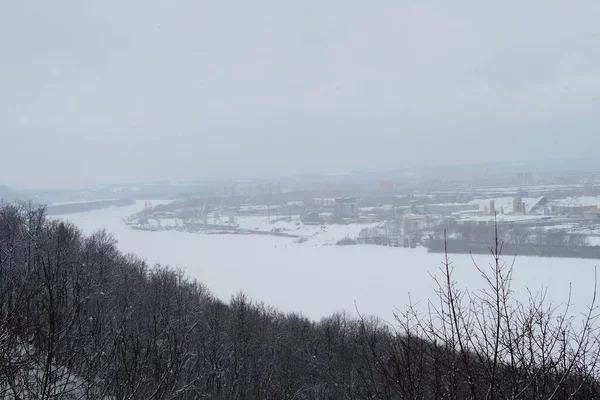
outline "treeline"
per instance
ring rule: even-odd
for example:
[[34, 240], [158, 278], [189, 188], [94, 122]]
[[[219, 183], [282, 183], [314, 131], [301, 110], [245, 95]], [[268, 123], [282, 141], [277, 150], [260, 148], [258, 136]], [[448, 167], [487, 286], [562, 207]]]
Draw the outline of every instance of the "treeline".
[[[447, 249], [450, 253], [461, 254], [488, 254], [490, 246], [494, 241], [496, 236], [502, 239], [503, 253], [512, 255], [550, 257], [577, 258], [600, 259], [600, 246], [590, 246], [587, 235], [571, 233], [561, 230], [556, 231], [539, 228], [523, 227], [516, 225], [501, 223], [497, 225], [482, 224], [467, 224], [446, 229], [442, 226], [438, 227], [428, 239], [422, 242], [429, 252], [442, 253]], [[446, 233], [450, 239], [446, 240]]]
[[452, 280], [452, 265], [446, 260], [436, 279], [438, 300], [429, 304], [430, 312], [421, 315], [410, 305], [391, 325], [375, 318], [337, 314], [316, 323], [296, 314], [285, 314], [238, 294], [228, 304], [212, 296], [204, 286], [172, 268], [148, 265], [140, 258], [119, 252], [112, 236], [102, 231], [86, 238], [74, 225], [45, 218], [44, 209], [30, 204], [17, 204], [0, 207], [0, 399], [418, 399], [599, 399], [597, 360], [599, 356], [597, 326], [593, 311], [578, 320], [548, 305], [543, 298], [532, 298], [528, 304], [519, 304], [510, 298], [510, 268], [503, 265], [497, 250], [490, 270], [477, 268], [488, 283], [488, 289], [475, 295], [460, 290]]
[[[543, 244], [528, 242], [530, 243], [505, 243], [503, 247], [503, 253], [522, 256], [575, 258], [600, 259], [600, 246], [580, 246], [560, 244]], [[489, 254], [490, 240], [482, 242], [460, 239], [447, 239], [434, 238], [423, 241], [423, 246], [427, 248], [429, 252], [436, 253], [444, 253], [447, 249], [450, 253], [459, 254]]]
[[120, 207], [135, 205], [135, 201], [130, 199], [119, 199], [115, 200], [102, 200], [86, 202], [64, 204], [51, 206], [47, 207], [46, 212], [47, 215], [60, 215], [78, 213], [93, 211], [115, 206]]
[[460, 239], [476, 243], [491, 243], [496, 233], [506, 244], [574, 247], [588, 246], [589, 244], [587, 235], [581, 234], [569, 233], [564, 230], [555, 230], [540, 228], [527, 227], [499, 222], [497, 225], [493, 224], [485, 223], [481, 225], [477, 224], [454, 225], [451, 229], [443, 225], [434, 230], [434, 237], [443, 239], [444, 231], [453, 239]]

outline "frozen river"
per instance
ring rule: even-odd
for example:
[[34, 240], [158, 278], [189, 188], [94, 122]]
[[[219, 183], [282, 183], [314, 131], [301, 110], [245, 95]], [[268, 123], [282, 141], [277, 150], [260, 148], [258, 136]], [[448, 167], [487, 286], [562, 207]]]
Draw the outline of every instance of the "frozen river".
[[[428, 298], [434, 296], [435, 284], [429, 274], [437, 274], [442, 260], [442, 254], [428, 254], [424, 248], [410, 249], [372, 246], [300, 246], [289, 238], [248, 235], [207, 235], [170, 231], [154, 232], [131, 230], [120, 219], [141, 210], [143, 201], [129, 207], [113, 208], [63, 216], [77, 225], [87, 234], [103, 228], [115, 235], [121, 250], [134, 253], [146, 259], [150, 264], [159, 263], [183, 268], [191, 276], [202, 282], [216, 295], [225, 301], [241, 290], [253, 299], [275, 306], [284, 311], [297, 311], [315, 320], [338, 311], [346, 310], [355, 315], [355, 302], [362, 313], [377, 315], [391, 321], [394, 308], [404, 309], [410, 297], [424, 308]], [[559, 304], [567, 300], [570, 283], [573, 287], [572, 301], [575, 310], [584, 311], [592, 296], [595, 260], [524, 257], [518, 257], [515, 262], [513, 288], [519, 298], [526, 299], [526, 288], [536, 291], [544, 285], [548, 290], [548, 298]], [[459, 285], [473, 291], [481, 288], [482, 283], [469, 255], [450, 255]], [[476, 255], [476, 261], [482, 265], [489, 263], [490, 257]], [[512, 257], [507, 256], [507, 262], [512, 262]]]

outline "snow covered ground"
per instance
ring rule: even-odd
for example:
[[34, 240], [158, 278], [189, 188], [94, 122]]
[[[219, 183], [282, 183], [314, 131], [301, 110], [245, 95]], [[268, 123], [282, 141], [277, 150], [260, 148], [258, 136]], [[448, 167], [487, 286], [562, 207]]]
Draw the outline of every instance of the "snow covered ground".
[[275, 218], [266, 216], [244, 216], [236, 218], [236, 223], [238, 223], [240, 228], [245, 229], [267, 232], [275, 230], [303, 237], [300, 245], [307, 246], [335, 245], [337, 241], [349, 237], [355, 239], [363, 228], [372, 228], [380, 224], [379, 223], [369, 224], [328, 225], [305, 225], [301, 223], [299, 216], [292, 216], [290, 221], [281, 220], [274, 222]]
[[582, 196], [580, 197], [571, 197], [555, 201], [554, 204], [561, 206], [596, 206], [600, 207], [600, 197], [590, 196]]
[[[538, 220], [541, 218], [540, 215], [514, 215], [500, 214], [495, 218], [500, 222], [510, 222]], [[465, 216], [458, 219], [465, 220], [475, 222], [493, 222], [495, 217], [488, 215], [482, 216]]]
[[[443, 258], [440, 254], [428, 254], [424, 248], [411, 249], [371, 246], [308, 246], [296, 244], [293, 238], [252, 235], [208, 235], [171, 231], [150, 232], [130, 230], [120, 219], [142, 209], [144, 201], [130, 207], [115, 207], [84, 213], [63, 216], [89, 234], [103, 228], [115, 235], [122, 250], [140, 255], [150, 263], [158, 262], [184, 268], [188, 274], [207, 285], [213, 293], [225, 301], [241, 290], [254, 299], [279, 307], [282, 311], [297, 311], [315, 320], [344, 309], [356, 316], [355, 302], [361, 313], [378, 315], [391, 322], [394, 308], [404, 309], [410, 298], [424, 311], [428, 299], [434, 296], [435, 285], [430, 274], [436, 274]], [[512, 286], [521, 300], [526, 298], [526, 286], [535, 291], [545, 285], [548, 289], [548, 298], [557, 303], [566, 301], [571, 283], [573, 310], [584, 311], [592, 296], [595, 260], [519, 257], [516, 261]], [[483, 285], [468, 255], [450, 255], [459, 285], [475, 292]], [[486, 266], [490, 258], [476, 255], [476, 262]], [[162, 202], [152, 201], [154, 205]]]
[[[469, 204], [474, 204], [478, 205], [480, 210], [484, 210], [485, 207], [489, 207], [490, 203], [490, 200], [494, 200], [495, 206], [494, 204], [495, 209], [500, 215], [502, 210], [504, 213], [509, 214], [513, 213], [513, 197], [499, 197], [491, 199], [475, 199], [469, 202]], [[526, 212], [529, 213], [534, 206], [541, 200], [541, 196], [540, 198], [522, 198], [522, 200], [525, 204]]]

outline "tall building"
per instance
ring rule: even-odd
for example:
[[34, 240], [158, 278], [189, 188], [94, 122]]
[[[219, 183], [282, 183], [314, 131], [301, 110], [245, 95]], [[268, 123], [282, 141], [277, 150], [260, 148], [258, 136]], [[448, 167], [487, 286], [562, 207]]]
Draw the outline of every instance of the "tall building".
[[358, 218], [359, 215], [358, 210], [358, 204], [355, 198], [346, 197], [344, 198], [339, 198], [335, 199], [335, 219], [340, 220], [350, 218]]
[[514, 197], [513, 200], [513, 214], [524, 214], [525, 212], [525, 203], [523, 202], [521, 197]]
[[533, 182], [533, 176], [532, 172], [521, 172], [517, 174], [517, 179], [519, 183], [519, 184], [524, 185], [529, 184]]
[[410, 203], [410, 211], [412, 214], [416, 214], [417, 212], [417, 207], [418, 201], [416, 200], [411, 200]]

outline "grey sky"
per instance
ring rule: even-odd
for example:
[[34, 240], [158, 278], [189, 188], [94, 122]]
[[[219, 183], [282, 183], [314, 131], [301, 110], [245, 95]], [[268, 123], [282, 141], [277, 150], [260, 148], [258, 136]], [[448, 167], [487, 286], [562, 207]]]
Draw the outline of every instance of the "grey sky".
[[600, 1], [469, 1], [435, 2], [321, 0], [317, 1], [68, 1], [5, 1], [0, 8], [0, 182], [20, 188], [62, 186], [163, 179], [196, 179], [206, 177], [249, 176], [387, 169], [419, 165], [555, 157], [595, 156], [600, 148]]

